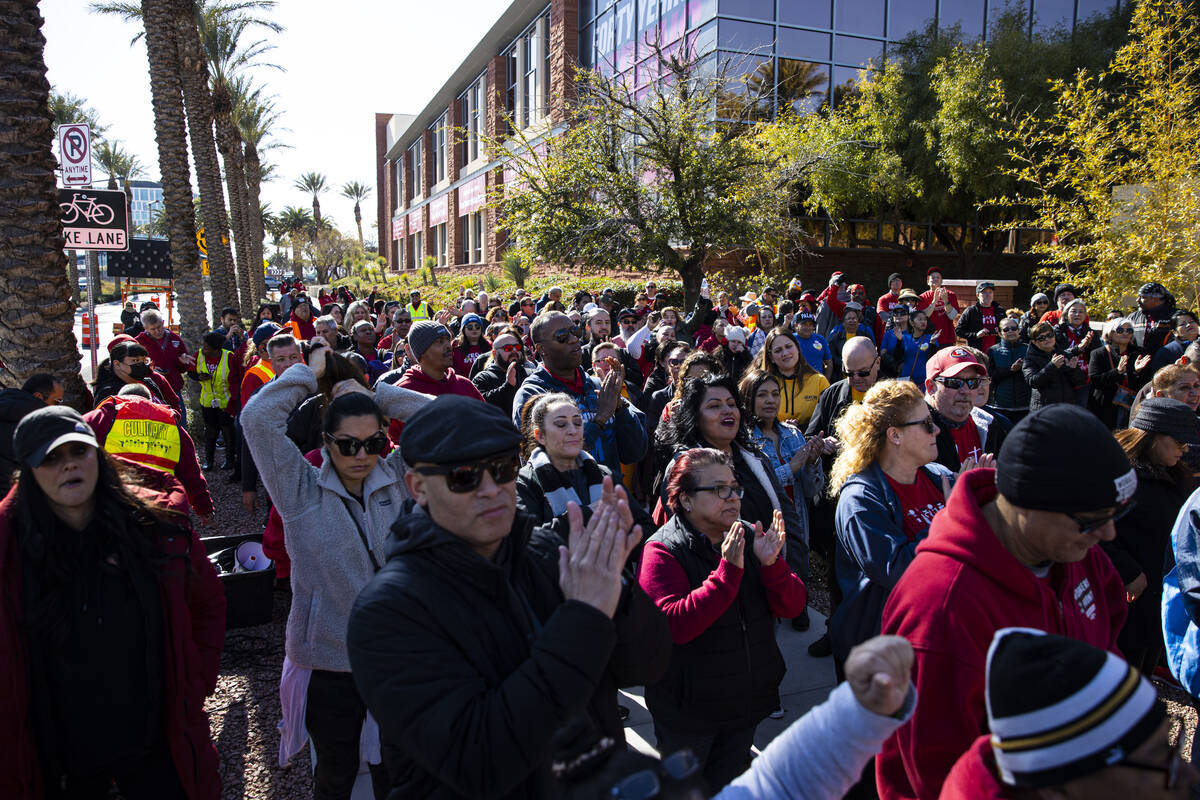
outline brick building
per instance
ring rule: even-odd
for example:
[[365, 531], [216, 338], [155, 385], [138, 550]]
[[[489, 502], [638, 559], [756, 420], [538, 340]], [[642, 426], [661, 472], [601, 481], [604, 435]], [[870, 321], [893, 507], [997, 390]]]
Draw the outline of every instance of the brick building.
[[[377, 209], [381, 251], [393, 270], [418, 268], [429, 255], [440, 265], [498, 265], [504, 241], [495, 229], [495, 212], [483, 208], [487, 193], [505, 182], [503, 166], [487, 160], [481, 138], [506, 136], [509, 118], [534, 144], [565, 122], [560, 99], [569, 91], [573, 64], [611, 74], [628, 74], [640, 85], [653, 78], [647, 42], [658, 41], [668, 47], [684, 40], [700, 56], [731, 61], [741, 72], [780, 75], [777, 101], [811, 109], [825, 101], [831, 88], [849, 82], [868, 60], [881, 61], [889, 45], [935, 20], [941, 28], [959, 24], [966, 34], [986, 35], [987, 22], [1008, 0], [549, 0], [513, 0], [488, 32], [418, 114], [376, 114]], [[1020, 0], [1029, 5], [1037, 25], [1072, 24], [1094, 13], [1111, 10], [1118, 0]], [[797, 99], [784, 96], [787, 74], [816, 75], [823, 88]], [[898, 253], [883, 253], [879, 258], [904, 260]], [[838, 260], [835, 248], [827, 248], [830, 263]]]

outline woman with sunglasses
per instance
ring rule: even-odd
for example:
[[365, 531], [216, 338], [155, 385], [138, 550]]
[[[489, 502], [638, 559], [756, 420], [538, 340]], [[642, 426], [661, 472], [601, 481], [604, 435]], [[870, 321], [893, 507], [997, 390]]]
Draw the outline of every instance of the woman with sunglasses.
[[1191, 470], [1182, 458], [1191, 446], [1200, 446], [1200, 437], [1194, 412], [1179, 400], [1153, 396], [1142, 402], [1129, 428], [1116, 432], [1116, 439], [1125, 451], [1137, 474], [1138, 484], [1128, 512], [1116, 521], [1116, 539], [1100, 542], [1126, 586], [1129, 614], [1117, 640], [1118, 646], [1131, 665], [1146, 674], [1152, 674], [1164, 649], [1161, 603], [1165, 557], [1169, 551], [1172, 530], [1181, 509], [1196, 485]]
[[1033, 327], [1040, 322], [1042, 317], [1049, 308], [1050, 302], [1047, 294], [1038, 292], [1032, 296], [1030, 302], [1030, 309], [1021, 316], [1019, 324], [1020, 339], [1028, 344], [1031, 340], [1030, 333]]
[[1092, 351], [1090, 358], [1091, 393], [1089, 399], [1089, 407], [1110, 429], [1117, 430], [1126, 427], [1132, 402], [1139, 389], [1149, 381], [1153, 374], [1150, 354], [1144, 353], [1134, 340], [1134, 325], [1127, 317], [1118, 317], [1106, 322], [1101, 335], [1102, 346]]
[[491, 349], [491, 345], [484, 336], [483, 329], [484, 325], [483, 318], [475, 313], [470, 313], [463, 316], [459, 334], [452, 343], [455, 374], [469, 376], [475, 361], [479, 358], [487, 355]]
[[[781, 555], [787, 533], [782, 514], [776, 510], [765, 524], [748, 520], [742, 512], [745, 489], [737, 476], [734, 461], [726, 451], [702, 447], [683, 451], [675, 463], [666, 490], [666, 501], [674, 516], [645, 545], [639, 571], [639, 584], [667, 617], [675, 647], [666, 676], [646, 689], [647, 706], [653, 717], [658, 749], [667, 754], [689, 747], [702, 763], [704, 776], [711, 787], [722, 787], [748, 767], [756, 726], [779, 705], [778, 689], [786, 668], [775, 638], [774, 618], [800, 616], [806, 605], [806, 587]], [[707, 390], [702, 381], [691, 382]]]
[[999, 324], [1000, 340], [987, 351], [986, 362], [991, 383], [991, 403], [1015, 425], [1029, 413], [1030, 390], [1025, 380], [1022, 369], [1029, 346], [1020, 339], [1020, 324], [1018, 320], [1007, 317], [1001, 319]]
[[890, 380], [877, 382], [859, 403], [850, 405], [835, 424], [841, 447], [830, 474], [829, 496], [837, 499], [835, 519], [836, 545], [836, 574], [843, 598], [831, 619], [830, 634], [838, 675], [851, 648], [879, 633], [884, 606], [892, 589], [914, 557], [917, 546], [927, 535], [934, 515], [943, 508], [950, 489], [951, 470], [935, 462], [938, 454], [937, 439], [939, 431], [920, 389], [912, 381]]
[[272, 465], [260, 474], [286, 529], [293, 597], [287, 625], [281, 695], [286, 699], [284, 712], [285, 740], [303, 744], [302, 727], [316, 748], [315, 794], [323, 798], [349, 798], [360, 763], [359, 741], [366, 710], [352, 680], [345, 641], [348, 621], [355, 598], [385, 561], [385, 546], [390, 526], [408, 495], [403, 481], [404, 463], [398, 447], [386, 458], [379, 457], [387, 443], [388, 418], [403, 420], [428, 402], [428, 396], [380, 382], [374, 395], [353, 378], [334, 384], [321, 427], [324, 464], [318, 468], [309, 463], [285, 433], [290, 410], [319, 390], [318, 380], [325, 375], [328, 345], [318, 341], [309, 353], [309, 364], [296, 364], [259, 390], [241, 412], [245, 438], [257, 464]]
[[1030, 347], [1024, 360], [1022, 372], [1031, 390], [1030, 412], [1055, 403], [1073, 403], [1075, 399], [1075, 386], [1086, 382], [1086, 378], [1078, 368], [1078, 359], [1074, 357], [1069, 358], [1062, 349], [1058, 347], [1054, 327], [1048, 323], [1039, 322], [1030, 329]]
[[517, 389], [525, 379], [537, 366], [526, 360], [522, 333], [513, 326], [503, 326], [496, 334], [492, 343], [491, 353], [484, 358], [484, 367], [470, 378], [485, 400], [511, 415], [513, 402]]

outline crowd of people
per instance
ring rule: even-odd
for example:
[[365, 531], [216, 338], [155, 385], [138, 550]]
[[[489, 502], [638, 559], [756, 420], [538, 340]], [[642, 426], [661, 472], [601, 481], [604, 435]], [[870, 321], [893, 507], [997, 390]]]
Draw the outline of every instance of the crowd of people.
[[[1200, 637], [1200, 555], [1190, 514], [1200, 462], [1200, 325], [1159, 283], [1142, 285], [1133, 311], [1091, 308], [1069, 283], [1032, 296], [1027, 308], [1002, 308], [987, 280], [967, 305], [932, 267], [919, 294], [894, 273], [877, 300], [839, 271], [814, 293], [793, 278], [783, 291], [711, 292], [706, 279], [692, 309], [671, 305], [651, 281], [624, 306], [612, 291], [492, 297], [469, 290], [440, 310], [414, 290], [406, 302], [284, 283], [281, 298], [246, 321], [231, 307], [199, 342], [184, 343], [152, 304], [128, 305], [92, 387], [94, 409], [82, 415], [62, 405], [63, 385], [49, 374], [0, 393], [0, 465], [11, 488], [0, 505], [0, 636], [8, 680], [0, 695], [0, 796], [102, 798], [114, 784], [125, 798], [217, 798], [220, 785], [203, 700], [215, 687], [224, 630], [224, 593], [190, 518], [206, 526], [216, 512], [207, 483], [226, 471], [248, 512], [264, 521], [263, 547], [291, 595], [281, 676], [280, 764], [312, 744], [315, 798], [348, 798], [366, 764], [376, 798], [722, 797], [727, 798], [1192, 797], [1200, 779], [1167, 743], [1166, 719], [1148, 677], [1191, 656]], [[766, 717], [783, 717], [778, 624], [809, 630], [809, 589], [817, 576], [830, 591], [830, 613], [808, 654], [831, 659], [840, 687], [754, 757], [755, 731]], [[627, 749], [617, 690], [643, 685], [661, 760]], [[189, 437], [187, 395], [198, 396], [200, 447]], [[1180, 597], [1177, 629], [1163, 628], [1162, 604]]]

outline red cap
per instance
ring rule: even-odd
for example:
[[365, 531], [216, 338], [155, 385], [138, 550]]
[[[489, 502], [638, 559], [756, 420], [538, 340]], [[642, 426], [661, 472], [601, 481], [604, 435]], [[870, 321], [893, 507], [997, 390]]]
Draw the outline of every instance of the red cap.
[[112, 339], [107, 345], [107, 349], [110, 355], [115, 346], [124, 342], [136, 342], [135, 338], [127, 334], [119, 334]]
[[927, 276], [935, 272], [940, 274], [944, 274], [942, 268], [934, 266], [927, 269]]
[[806, 291], [801, 296], [798, 301], [805, 302], [809, 302], [816, 303], [817, 301], [816, 297], [810, 292]]
[[931, 380], [937, 377], [954, 377], [971, 367], [983, 368], [983, 366], [970, 351], [962, 347], [956, 346], [940, 350], [931, 357], [926, 366], [927, 379]]
[[865, 286], [861, 284], [855, 284], [850, 287], [850, 293], [852, 294], [860, 291], [864, 293], [866, 292]]

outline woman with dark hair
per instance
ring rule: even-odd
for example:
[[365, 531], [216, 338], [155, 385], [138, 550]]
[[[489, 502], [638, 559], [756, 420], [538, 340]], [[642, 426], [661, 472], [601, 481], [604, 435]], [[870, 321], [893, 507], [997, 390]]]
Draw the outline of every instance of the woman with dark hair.
[[345, 355], [329, 350], [325, 354], [325, 369], [317, 381], [318, 392], [307, 398], [287, 416], [287, 435], [302, 454], [321, 448], [323, 444], [323, 421], [327, 409], [334, 398], [333, 388], [344, 381], [353, 381], [365, 388], [369, 388], [368, 380], [360, 368]]
[[376, 329], [368, 319], [355, 322], [351, 330], [351, 338], [353, 346], [348, 355], [356, 354], [361, 357], [366, 365], [365, 373], [368, 379], [369, 385], [373, 385], [380, 375], [388, 370], [391, 359], [391, 354], [378, 348], [379, 335]]
[[[733, 379], [720, 374], [710, 374], [702, 378], [683, 379], [682, 393], [669, 421], [660, 424], [658, 437], [666, 452], [677, 458], [685, 451], [696, 447], [716, 449], [728, 456], [737, 481], [744, 491], [740, 507], [741, 518], [770, 528], [776, 510], [782, 513], [788, 534], [787, 559], [802, 580], [808, 576], [808, 549], [802, 538], [804, 527], [798, 514], [775, 475], [774, 465], [770, 463], [754, 443], [749, 429], [749, 420]], [[670, 482], [674, 462], [665, 457], [661, 463], [667, 463], [661, 482], [664, 505], [669, 508], [665, 491]]]
[[[806, 427], [816, 408], [820, 394], [830, 385], [829, 380], [822, 374], [814, 370], [801, 352], [798, 342], [788, 331], [776, 329], [768, 333], [761, 351], [753, 364], [759, 370], [769, 373], [776, 378], [780, 388], [780, 404], [777, 416], [781, 421], [790, 422], [800, 428]], [[840, 356], [835, 360], [840, 362]]]
[[491, 348], [490, 344], [484, 336], [484, 323], [482, 317], [475, 313], [469, 313], [462, 317], [459, 335], [454, 339], [452, 345], [455, 374], [469, 376], [475, 361], [489, 353]]
[[1149, 397], [1140, 404], [1130, 427], [1116, 433], [1116, 438], [1128, 456], [1137, 474], [1137, 488], [1132, 499], [1116, 516], [1116, 539], [1100, 543], [1120, 575], [1130, 604], [1129, 614], [1116, 642], [1130, 664], [1145, 674], [1152, 674], [1164, 649], [1161, 604], [1165, 559], [1170, 550], [1171, 533], [1180, 510], [1195, 486], [1195, 480], [1183, 457], [1190, 447], [1200, 445], [1195, 414], [1185, 403], [1165, 397]]
[[755, 319], [755, 327], [748, 335], [747, 345], [752, 357], [757, 357], [765, 345], [766, 338], [772, 331], [775, 325], [775, 316], [774, 311], [768, 304], [759, 305]]
[[215, 800], [221, 794], [217, 752], [211, 740], [203, 701], [216, 687], [224, 636], [225, 601], [222, 586], [189, 522], [181, 487], [165, 473], [129, 471], [104, 452], [79, 414], [64, 405], [38, 409], [18, 423], [13, 450], [21, 466], [16, 484], [0, 504], [0, 673], [5, 676], [0, 694], [0, 796], [8, 798], [108, 797], [114, 781], [122, 796], [133, 800], [156, 798]]
[[267, 303], [262, 303], [259, 307], [254, 319], [252, 328], [250, 330], [251, 335], [263, 322], [277, 322], [276, 317], [275, 304]]
[[[645, 690], [648, 709], [653, 716], [658, 749], [665, 754], [689, 747], [701, 762], [709, 786], [722, 787], [748, 767], [756, 726], [779, 705], [778, 689], [786, 668], [775, 638], [774, 617], [799, 617], [806, 605], [806, 587], [780, 555], [787, 533], [782, 513], [774, 511], [766, 524], [750, 521], [742, 511], [745, 484], [736, 477], [731, 455], [716, 448], [696, 448], [681, 452], [667, 485], [666, 501], [674, 516], [645, 544], [639, 571], [639, 583], [667, 617], [675, 647], [666, 676]], [[688, 383], [699, 388], [690, 394], [718, 389], [696, 378]]]
[[1039, 322], [1030, 329], [1030, 345], [1023, 363], [1022, 372], [1031, 390], [1030, 413], [1053, 403], [1074, 402], [1076, 385], [1085, 382], [1086, 378], [1078, 368], [1078, 357], [1068, 357], [1057, 344], [1054, 327], [1047, 322]]
[[[320, 798], [349, 798], [360, 763], [359, 742], [367, 712], [352, 680], [344, 635], [355, 598], [386, 560], [386, 542], [390, 526], [408, 494], [403, 481], [404, 464], [398, 447], [384, 459], [389, 418], [403, 420], [430, 400], [427, 396], [380, 382], [373, 394], [353, 377], [333, 384], [321, 428], [323, 465], [315, 468], [286, 436], [288, 415], [303, 399], [316, 393], [330, 361], [328, 345], [319, 340], [310, 350], [308, 364], [295, 364], [259, 390], [242, 411], [244, 436], [257, 463], [271, 466], [260, 474], [286, 529], [293, 598], [287, 626], [281, 695], [284, 699], [285, 749], [293, 753], [303, 748], [305, 730], [316, 748], [315, 793]], [[372, 764], [377, 798], [386, 796], [387, 784], [376, 748], [362, 754]]]

